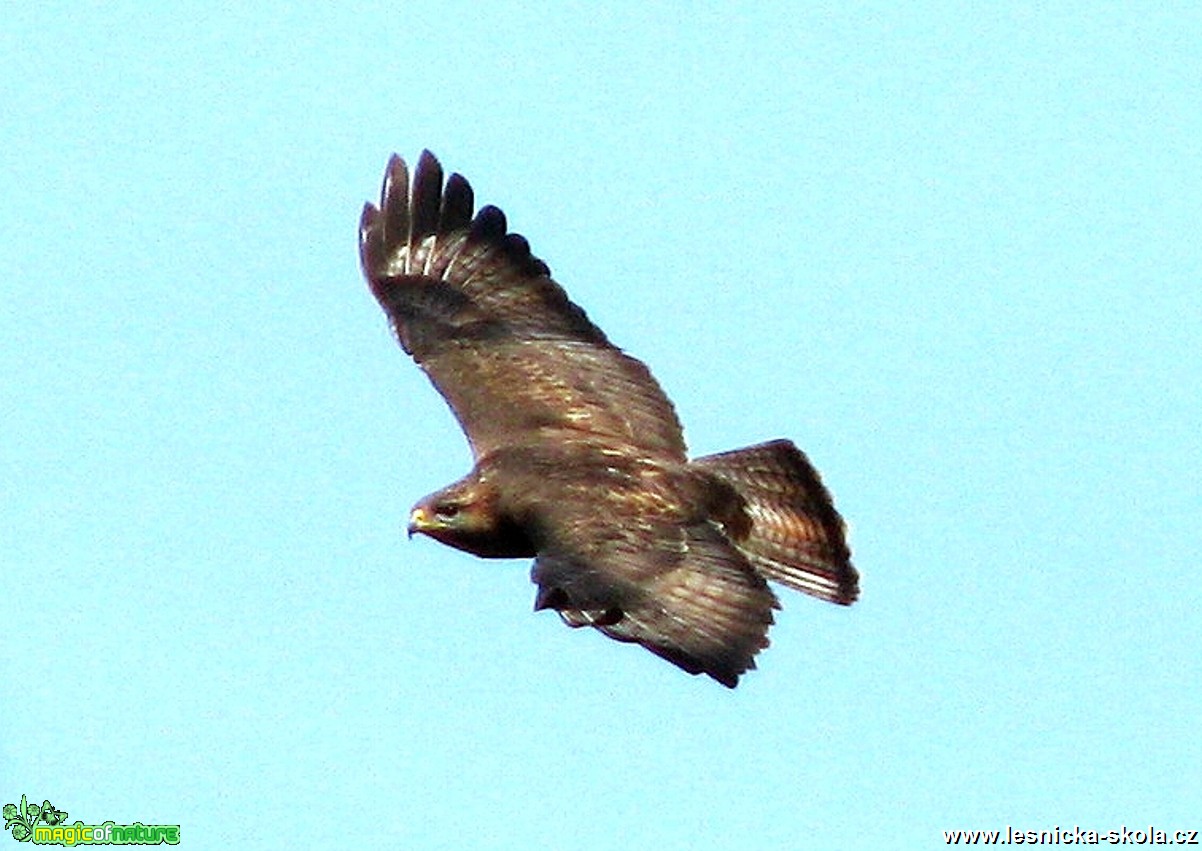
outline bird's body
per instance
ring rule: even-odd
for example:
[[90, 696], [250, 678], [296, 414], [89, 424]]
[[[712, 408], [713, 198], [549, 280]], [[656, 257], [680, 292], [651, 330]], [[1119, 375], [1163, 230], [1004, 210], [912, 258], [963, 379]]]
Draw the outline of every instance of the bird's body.
[[397, 156], [389, 164], [379, 208], [367, 204], [359, 227], [362, 268], [406, 352], [412, 355], [447, 401], [464, 428], [477, 463], [466, 477], [420, 500], [410, 516], [410, 529], [483, 558], [534, 558], [535, 609], [554, 608], [569, 626], [591, 626], [618, 640], [638, 643], [691, 673], [705, 673], [731, 688], [764, 646], [777, 602], [766, 578], [831, 601], [849, 605], [858, 595], [858, 579], [843, 537], [843, 524], [812, 465], [789, 441], [777, 441], [689, 461], [675, 409], [645, 366], [616, 348], [567, 296], [495, 207], [484, 207], [473, 216], [472, 190], [457, 174], [445, 183], [439, 163], [427, 151], [412, 176]]

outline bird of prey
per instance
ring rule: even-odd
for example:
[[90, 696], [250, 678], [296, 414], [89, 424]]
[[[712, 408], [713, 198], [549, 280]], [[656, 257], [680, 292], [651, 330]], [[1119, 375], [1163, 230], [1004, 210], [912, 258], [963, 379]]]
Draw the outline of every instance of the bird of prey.
[[534, 610], [554, 609], [569, 627], [591, 627], [618, 641], [636, 643], [692, 674], [705, 674], [732, 689], [764, 646], [778, 601], [766, 580], [845, 606], [858, 596], [858, 576], [845, 541], [844, 524], [816, 470], [790, 441], [780, 440], [689, 460], [675, 408], [644, 364], [617, 348], [568, 296], [522, 236], [509, 231], [504, 213], [490, 204], [474, 211], [473, 191], [461, 175], [445, 176], [437, 159], [426, 150], [413, 172], [394, 154], [387, 166], [379, 206], [365, 204], [359, 230], [361, 267], [401, 346], [421, 367], [452, 410], [470, 443], [475, 465], [465, 477], [419, 500], [410, 513], [408, 530], [484, 558], [533, 558]]

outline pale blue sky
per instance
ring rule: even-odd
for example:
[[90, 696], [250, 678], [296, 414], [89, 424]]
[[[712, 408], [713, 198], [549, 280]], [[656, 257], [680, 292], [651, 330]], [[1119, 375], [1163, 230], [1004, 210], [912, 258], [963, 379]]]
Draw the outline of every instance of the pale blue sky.
[[[185, 848], [929, 848], [953, 828], [1202, 827], [1200, 608], [1202, 265], [1202, 15], [1195, 4], [662, 4], [366, 4], [312, 13], [292, 5], [71, 4], [7, 8], [0, 34], [0, 317], [0, 550], [6, 595], [0, 626], [0, 803], [47, 797], [74, 820], [179, 823]], [[772, 646], [736, 692], [684, 674], [647, 653], [534, 614], [525, 562], [482, 562], [402, 532], [410, 503], [468, 470], [469, 451], [442, 401], [395, 344], [357, 269], [356, 222], [394, 149], [412, 160], [426, 146], [472, 181], [479, 201], [496, 203], [613, 340], [648, 362], [674, 399], [697, 454], [788, 436], [812, 455], [848, 520], [864, 597], [844, 610], [785, 591]]]

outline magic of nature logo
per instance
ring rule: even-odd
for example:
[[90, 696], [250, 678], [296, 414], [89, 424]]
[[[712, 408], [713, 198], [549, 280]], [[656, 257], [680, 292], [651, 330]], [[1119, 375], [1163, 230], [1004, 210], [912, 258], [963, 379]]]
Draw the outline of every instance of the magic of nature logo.
[[11, 830], [16, 841], [67, 846], [104, 844], [123, 845], [136, 845], [179, 844], [180, 825], [117, 824], [110, 820], [99, 824], [87, 824], [78, 820], [73, 824], [66, 824], [67, 812], [56, 808], [46, 799], [42, 804], [30, 803], [23, 794], [19, 804], [5, 804], [2, 811], [5, 830]]

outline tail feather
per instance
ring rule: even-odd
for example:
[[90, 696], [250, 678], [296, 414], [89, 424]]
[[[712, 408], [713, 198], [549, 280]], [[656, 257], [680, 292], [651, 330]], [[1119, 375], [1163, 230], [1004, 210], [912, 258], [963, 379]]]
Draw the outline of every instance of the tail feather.
[[729, 482], [746, 502], [745, 511], [751, 520], [750, 531], [732, 541], [764, 577], [816, 597], [847, 606], [858, 598], [858, 574], [851, 563], [842, 520], [819, 475], [803, 453], [788, 440], [779, 440], [699, 458], [691, 462]]

